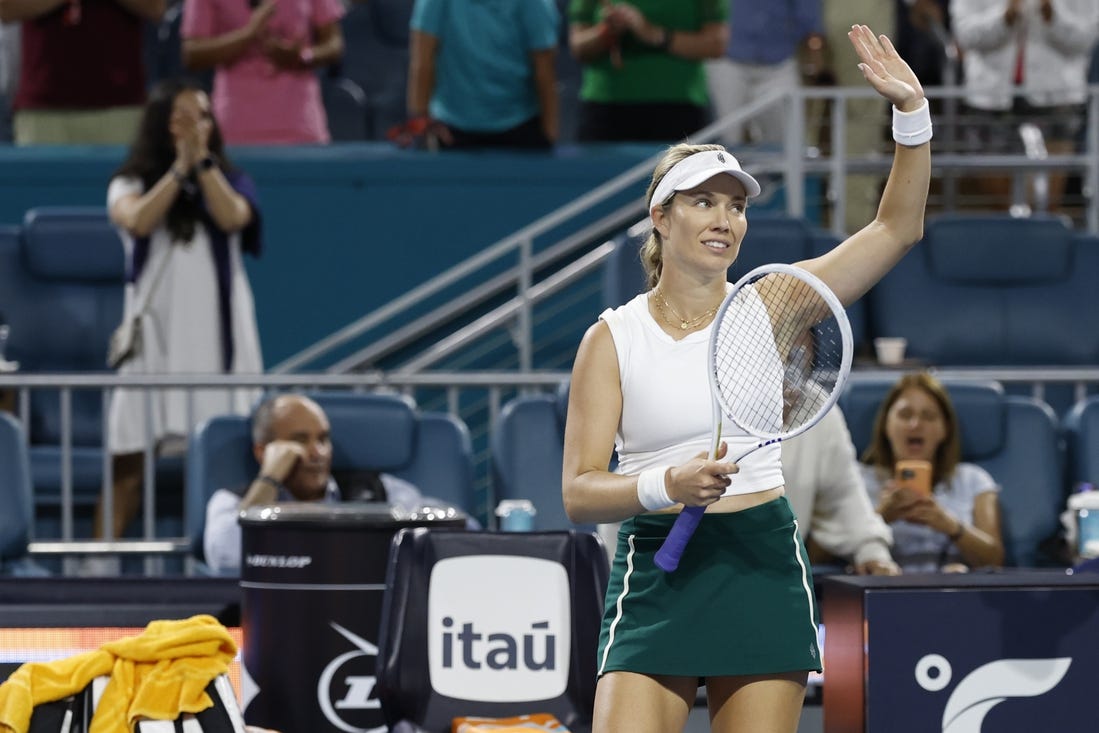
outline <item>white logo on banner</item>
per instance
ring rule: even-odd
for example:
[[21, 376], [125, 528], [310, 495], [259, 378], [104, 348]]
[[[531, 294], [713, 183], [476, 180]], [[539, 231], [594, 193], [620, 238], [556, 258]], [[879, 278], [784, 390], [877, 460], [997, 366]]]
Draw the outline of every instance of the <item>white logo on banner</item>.
[[317, 683], [317, 701], [324, 715], [332, 725], [348, 733], [385, 733], [388, 729], [384, 726], [367, 729], [354, 726], [348, 723], [339, 715], [338, 710], [363, 710], [380, 708], [380, 700], [371, 697], [376, 681], [376, 676], [346, 674], [342, 680], [347, 690], [339, 700], [331, 699], [332, 682], [336, 674], [344, 664], [364, 656], [377, 656], [378, 649], [375, 645], [334, 622], [329, 622], [332, 627], [354, 645], [356, 649], [337, 656], [324, 669]]
[[554, 698], [565, 692], [568, 678], [571, 630], [570, 592], [566, 570], [559, 562], [519, 556], [485, 555], [442, 559], [434, 567], [430, 578], [428, 610], [428, 648], [431, 687], [445, 696], [473, 701], [500, 702], [532, 701]]
[[[984, 718], [993, 707], [1010, 698], [1035, 697], [1049, 692], [1062, 680], [1072, 662], [1071, 657], [1044, 659], [1001, 659], [978, 667], [958, 683], [945, 706], [942, 722], [942, 733], [980, 733]], [[949, 661], [941, 655], [929, 654], [920, 659], [915, 668], [916, 682], [928, 692], [937, 692], [949, 685], [953, 672]]]

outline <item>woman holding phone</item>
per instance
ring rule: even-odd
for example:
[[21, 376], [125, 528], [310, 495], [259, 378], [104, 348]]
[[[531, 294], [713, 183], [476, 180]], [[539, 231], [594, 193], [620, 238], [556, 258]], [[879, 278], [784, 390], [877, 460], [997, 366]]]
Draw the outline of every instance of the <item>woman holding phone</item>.
[[983, 467], [962, 461], [958, 420], [946, 388], [927, 372], [904, 375], [891, 389], [878, 409], [869, 447], [863, 455], [862, 473], [872, 502], [894, 533], [893, 556], [905, 572], [964, 571], [971, 567], [1001, 567], [1004, 556], [998, 499], [1000, 488]]

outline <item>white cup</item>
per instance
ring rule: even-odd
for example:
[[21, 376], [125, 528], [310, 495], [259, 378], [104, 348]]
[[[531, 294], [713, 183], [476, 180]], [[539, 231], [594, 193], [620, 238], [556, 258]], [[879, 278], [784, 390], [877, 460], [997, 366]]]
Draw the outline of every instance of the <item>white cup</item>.
[[902, 363], [904, 360], [907, 343], [906, 339], [902, 337], [878, 337], [873, 340], [878, 362], [884, 365], [894, 365]]

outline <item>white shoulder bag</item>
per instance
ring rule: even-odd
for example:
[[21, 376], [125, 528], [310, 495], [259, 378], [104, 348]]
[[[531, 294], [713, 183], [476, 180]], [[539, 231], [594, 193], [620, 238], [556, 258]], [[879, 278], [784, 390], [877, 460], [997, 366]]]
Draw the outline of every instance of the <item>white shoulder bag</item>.
[[169, 246], [169, 250], [161, 261], [148, 290], [140, 305], [130, 317], [124, 319], [111, 335], [108, 348], [107, 365], [113, 369], [117, 369], [139, 353], [142, 347], [141, 322], [147, 311], [149, 303], [160, 281], [175, 248], [174, 244]]

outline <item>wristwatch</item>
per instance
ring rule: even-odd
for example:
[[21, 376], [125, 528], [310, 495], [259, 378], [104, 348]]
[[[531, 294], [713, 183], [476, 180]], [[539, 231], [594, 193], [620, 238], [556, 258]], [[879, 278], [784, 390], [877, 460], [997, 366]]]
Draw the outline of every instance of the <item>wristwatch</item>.
[[306, 66], [310, 66], [313, 64], [315, 57], [313, 47], [307, 46], [301, 49], [299, 56], [301, 63]]
[[200, 172], [204, 171], [208, 171], [216, 167], [217, 163], [214, 157], [208, 154], [198, 161], [197, 166]]

